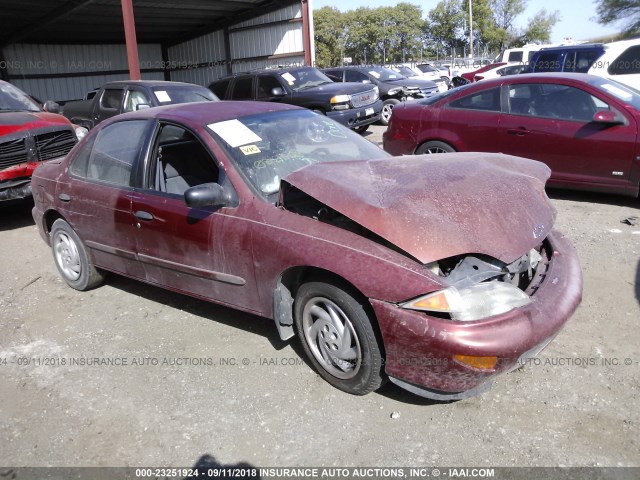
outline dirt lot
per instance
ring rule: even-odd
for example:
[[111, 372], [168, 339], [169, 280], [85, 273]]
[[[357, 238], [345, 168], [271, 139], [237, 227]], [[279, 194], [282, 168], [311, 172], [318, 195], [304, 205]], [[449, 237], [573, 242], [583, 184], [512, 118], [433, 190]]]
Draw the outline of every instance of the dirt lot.
[[[365, 397], [353, 397], [332, 388], [299, 359], [299, 345], [279, 342], [273, 322], [113, 276], [100, 288], [84, 294], [71, 289], [58, 277], [50, 252], [37, 233], [27, 206], [0, 209], [0, 244], [2, 248], [0, 287], [0, 466], [190, 466], [207, 453], [223, 464], [249, 463], [254, 466], [516, 466], [640, 466], [640, 345], [638, 331], [640, 316], [640, 228], [620, 223], [625, 217], [640, 216], [640, 202], [619, 197], [551, 191], [550, 195], [558, 210], [557, 225], [577, 246], [585, 274], [584, 301], [574, 317], [535, 363], [498, 379], [493, 389], [482, 396], [450, 404], [432, 403], [390, 385]], [[110, 366], [95, 364], [94, 359], [109, 358], [127, 364]], [[368, 138], [379, 141], [381, 128], [377, 126]]]

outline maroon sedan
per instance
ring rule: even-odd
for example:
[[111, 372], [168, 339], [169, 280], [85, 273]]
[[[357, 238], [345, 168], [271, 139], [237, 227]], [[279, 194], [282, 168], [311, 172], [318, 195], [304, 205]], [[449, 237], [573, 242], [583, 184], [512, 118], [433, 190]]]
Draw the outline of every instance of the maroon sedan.
[[501, 155], [459, 154], [429, 163], [418, 157], [395, 159], [343, 126], [305, 109], [272, 103], [224, 102], [159, 107], [120, 116], [99, 125], [64, 159], [43, 164], [34, 174], [35, 219], [43, 239], [51, 246], [55, 263], [63, 279], [74, 289], [86, 290], [98, 285], [108, 271], [273, 319], [283, 341], [297, 334], [311, 362], [326, 381], [351, 394], [365, 394], [378, 388], [386, 378], [415, 393], [435, 399], [457, 399], [482, 392], [497, 374], [508, 371], [546, 346], [575, 310], [581, 299], [581, 271], [572, 245], [553, 229], [555, 213], [543, 190], [550, 170], [539, 162]]
[[640, 93], [609, 79], [583, 74], [529, 74], [486, 80], [433, 97], [397, 107], [394, 111], [393, 120], [384, 135], [384, 149], [394, 155], [466, 151], [499, 152], [533, 159], [546, 163], [551, 169], [550, 186], [638, 196], [640, 181], [640, 144], [638, 140], [638, 126], [640, 122]]

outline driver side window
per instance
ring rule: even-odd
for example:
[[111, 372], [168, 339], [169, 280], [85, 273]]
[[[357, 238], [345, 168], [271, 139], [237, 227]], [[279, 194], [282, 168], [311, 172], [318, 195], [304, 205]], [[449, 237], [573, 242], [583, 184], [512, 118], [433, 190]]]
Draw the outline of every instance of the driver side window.
[[215, 161], [195, 136], [184, 128], [170, 124], [162, 124], [156, 142], [152, 158], [154, 162], [150, 181], [152, 189], [164, 193], [182, 196], [187, 189], [200, 184], [219, 182], [219, 169]]

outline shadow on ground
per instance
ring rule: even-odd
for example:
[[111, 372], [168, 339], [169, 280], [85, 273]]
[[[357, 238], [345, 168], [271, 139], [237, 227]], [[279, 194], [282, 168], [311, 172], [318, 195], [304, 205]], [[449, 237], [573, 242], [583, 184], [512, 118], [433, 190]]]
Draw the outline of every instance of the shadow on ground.
[[31, 212], [34, 205], [32, 199], [27, 200], [17, 200], [5, 202], [0, 202], [0, 231], [6, 231], [35, 225]]

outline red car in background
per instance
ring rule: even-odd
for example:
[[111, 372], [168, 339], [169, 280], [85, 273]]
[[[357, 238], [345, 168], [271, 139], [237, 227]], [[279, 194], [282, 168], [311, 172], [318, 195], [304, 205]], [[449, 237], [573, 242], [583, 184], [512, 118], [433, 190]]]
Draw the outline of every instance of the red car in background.
[[460, 76], [473, 83], [475, 75], [480, 74], [484, 72], [503, 65], [506, 65], [506, 62], [499, 62], [497, 63], [493, 63], [482, 67], [476, 70], [470, 72], [462, 73]]
[[550, 186], [638, 196], [640, 181], [640, 146], [638, 142], [638, 128], [640, 121], [640, 93], [609, 79], [583, 74], [566, 74], [526, 74], [487, 80], [458, 88], [424, 100], [396, 106], [388, 129], [383, 136], [384, 149], [393, 155], [453, 152], [457, 151], [498, 152], [525, 157], [546, 163], [551, 169]]
[[[62, 115], [46, 111], [30, 97], [10, 83], [0, 81], [0, 202], [28, 197], [31, 195], [31, 175], [40, 162], [66, 155], [77, 142], [77, 134], [86, 134], [86, 129], [74, 126]], [[60, 108], [53, 102], [45, 102], [45, 108], [54, 111]]]

